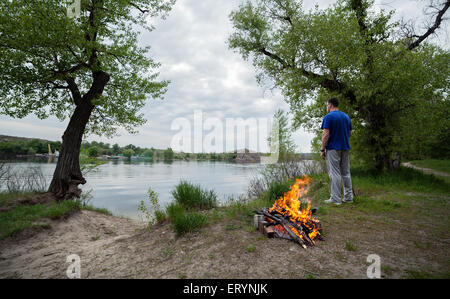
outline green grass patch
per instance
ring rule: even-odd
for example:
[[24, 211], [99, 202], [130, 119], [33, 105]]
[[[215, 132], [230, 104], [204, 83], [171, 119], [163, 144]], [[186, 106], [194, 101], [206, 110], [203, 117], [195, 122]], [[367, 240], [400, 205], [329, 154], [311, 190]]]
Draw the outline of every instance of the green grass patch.
[[195, 212], [189, 212], [181, 205], [173, 201], [166, 209], [166, 214], [171, 224], [173, 231], [179, 236], [183, 235], [187, 233], [193, 232], [197, 230], [203, 226], [208, 223], [208, 216]]
[[175, 218], [172, 219], [171, 224], [173, 229], [177, 235], [183, 235], [187, 233], [193, 232], [197, 230], [205, 224], [207, 223], [207, 217], [199, 213], [193, 212], [186, 212], [179, 215]]
[[360, 168], [356, 168], [351, 170], [353, 185], [355, 191], [363, 189], [365, 194], [373, 194], [381, 191], [400, 190], [435, 193], [450, 193], [450, 184], [441, 178], [421, 172], [417, 170], [409, 168], [402, 167], [392, 171], [378, 172], [370, 171]]
[[366, 212], [389, 212], [395, 209], [401, 208], [404, 204], [387, 199], [382, 198], [380, 199], [375, 198], [371, 197], [358, 197], [354, 200], [355, 204], [355, 208], [358, 210]]
[[256, 245], [252, 244], [251, 244], [247, 246], [246, 249], [247, 252], [254, 252], [256, 249]]
[[429, 273], [425, 271], [419, 270], [420, 271], [414, 270], [406, 270], [406, 272], [407, 274], [405, 278], [410, 279], [449, 279], [450, 277], [450, 272], [438, 275]]
[[199, 185], [195, 185], [189, 182], [185, 181], [181, 181], [175, 188], [171, 193], [175, 199], [177, 203], [187, 209], [210, 209], [217, 206], [217, 195], [214, 190], [208, 190], [204, 189]]
[[427, 159], [425, 160], [420, 160], [410, 161], [410, 163], [414, 165], [423, 168], [429, 168], [437, 171], [442, 172], [449, 174], [450, 174], [450, 160], [449, 160]]
[[38, 220], [44, 218], [56, 219], [70, 215], [74, 211], [81, 209], [81, 205], [80, 201], [75, 201], [67, 200], [69, 201], [64, 201], [47, 205], [40, 204], [36, 205], [28, 206], [25, 205], [14, 208], [4, 212], [0, 213], [0, 239], [12, 236], [27, 228], [34, 227], [44, 227], [49, 225], [38, 223]]
[[353, 251], [354, 252], [358, 250], [358, 246], [350, 241], [346, 241], [345, 244], [345, 249], [349, 251]]
[[21, 198], [34, 195], [38, 193], [39, 192], [0, 192], [0, 207], [8, 205]]
[[81, 208], [82, 210], [86, 210], [99, 213], [110, 216], [114, 215], [107, 209], [105, 208], [99, 208], [91, 206], [87, 205], [89, 206], [82, 206]]

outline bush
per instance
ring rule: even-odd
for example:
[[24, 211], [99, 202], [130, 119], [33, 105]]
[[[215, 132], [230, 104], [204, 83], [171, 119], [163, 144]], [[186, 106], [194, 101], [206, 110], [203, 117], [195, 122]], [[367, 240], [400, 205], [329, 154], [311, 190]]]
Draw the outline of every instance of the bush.
[[169, 219], [171, 223], [172, 228], [177, 235], [182, 235], [186, 233], [195, 231], [202, 226], [207, 223], [207, 216], [194, 212], [187, 212], [179, 203], [173, 202], [166, 208], [166, 214]]
[[207, 217], [204, 215], [198, 213], [192, 212], [191, 213], [182, 211], [184, 212], [180, 214], [176, 214], [175, 218], [171, 219], [172, 227], [177, 235], [182, 235], [186, 233], [195, 231], [202, 226], [207, 223]]
[[281, 197], [284, 196], [285, 193], [289, 191], [291, 187], [295, 182], [294, 180], [289, 180], [285, 181], [279, 182], [276, 181], [271, 183], [268, 188], [263, 197], [272, 206], [274, 202]]
[[167, 219], [167, 215], [166, 214], [161, 208], [159, 204], [159, 194], [150, 188], [147, 190], [148, 196], [152, 208], [148, 209], [143, 200], [139, 201], [138, 209], [150, 223], [153, 222], [152, 212], [151, 212], [153, 209], [154, 218], [159, 224]]
[[99, 154], [99, 148], [97, 146], [93, 146], [89, 148], [88, 147], [87, 153], [88, 151], [88, 156], [91, 157], [97, 157]]
[[209, 209], [217, 206], [217, 194], [212, 190], [206, 190], [201, 188], [200, 185], [194, 185], [186, 181], [182, 181], [174, 188], [176, 189], [172, 191], [172, 195], [175, 199], [178, 204], [187, 209]]
[[180, 205], [178, 203], [172, 202], [166, 209], [166, 213], [168, 217], [171, 222], [185, 213], [185, 209]]

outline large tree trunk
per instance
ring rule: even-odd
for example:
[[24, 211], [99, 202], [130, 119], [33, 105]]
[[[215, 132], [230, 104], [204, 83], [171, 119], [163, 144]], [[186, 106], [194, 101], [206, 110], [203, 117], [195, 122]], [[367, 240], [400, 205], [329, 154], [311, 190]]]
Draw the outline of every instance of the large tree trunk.
[[48, 191], [54, 194], [60, 200], [79, 198], [81, 194], [81, 190], [77, 186], [87, 183], [81, 172], [79, 160], [80, 150], [83, 136], [92, 112], [95, 107], [91, 101], [101, 95], [110, 78], [108, 74], [101, 72], [93, 72], [93, 82], [89, 91], [81, 98], [75, 100], [76, 108], [71, 118], [67, 128], [62, 138], [62, 146], [61, 151], [53, 177]]
[[62, 138], [62, 146], [61, 151], [49, 190], [51, 192], [55, 194], [58, 199], [70, 199], [75, 197], [79, 198], [82, 190], [78, 188], [78, 184], [85, 184], [86, 182], [82, 175], [79, 162], [80, 149], [83, 135], [87, 124], [94, 106], [89, 103], [84, 103], [78, 106], [77, 106], [71, 118], [68, 126]]

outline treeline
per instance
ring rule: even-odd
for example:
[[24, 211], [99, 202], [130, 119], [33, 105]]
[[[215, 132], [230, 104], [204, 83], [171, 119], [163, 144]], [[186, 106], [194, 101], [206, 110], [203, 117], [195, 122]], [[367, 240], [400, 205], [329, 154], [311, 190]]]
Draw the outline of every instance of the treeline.
[[9, 159], [14, 158], [19, 155], [25, 155], [48, 154], [49, 152], [48, 145], [50, 145], [52, 152], [59, 151], [61, 150], [61, 141], [50, 141], [38, 139], [32, 139], [12, 137], [2, 137], [0, 140], [0, 158], [5, 159]]
[[92, 157], [109, 156], [123, 156], [127, 158], [135, 157], [140, 158], [145, 158], [153, 160], [210, 160], [225, 161], [234, 160], [236, 157], [236, 153], [176, 153], [170, 148], [165, 149], [143, 148], [132, 144], [122, 147], [117, 144], [118, 143], [112, 145], [108, 143], [93, 141], [91, 142], [83, 142], [82, 147], [82, 151], [86, 152], [88, 156]]
[[[165, 149], [145, 148], [131, 144], [124, 146], [120, 145], [94, 141], [90, 142], [86, 141], [82, 143], [81, 152], [90, 157], [97, 158], [104, 156], [108, 156], [113, 157], [122, 156], [129, 159], [132, 157], [158, 161], [165, 160], [202, 160], [225, 161], [231, 161], [235, 159], [237, 155], [236, 153], [176, 153], [170, 148]], [[0, 159], [13, 159], [22, 156], [27, 156], [44, 155], [49, 153], [48, 144], [53, 154], [56, 151], [61, 151], [61, 141], [51, 141], [40, 139], [35, 139], [7, 136], [0, 136]]]

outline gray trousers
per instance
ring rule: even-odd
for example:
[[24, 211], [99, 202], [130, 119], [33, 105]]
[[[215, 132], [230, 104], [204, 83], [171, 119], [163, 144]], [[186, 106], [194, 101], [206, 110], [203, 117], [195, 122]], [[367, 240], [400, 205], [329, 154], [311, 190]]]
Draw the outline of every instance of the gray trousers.
[[352, 201], [353, 199], [352, 185], [350, 171], [350, 151], [332, 150], [327, 150], [326, 155], [326, 162], [331, 185], [330, 190], [331, 196], [330, 198], [332, 202], [341, 203], [341, 181], [343, 182], [344, 190], [344, 201]]

